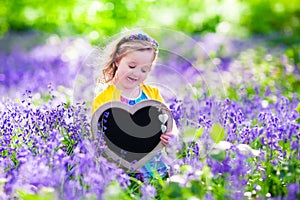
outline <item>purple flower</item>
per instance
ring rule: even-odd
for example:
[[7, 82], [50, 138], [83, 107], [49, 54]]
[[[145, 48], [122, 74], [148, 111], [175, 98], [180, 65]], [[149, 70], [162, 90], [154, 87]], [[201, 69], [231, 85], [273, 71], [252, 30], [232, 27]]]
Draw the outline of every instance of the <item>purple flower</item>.
[[73, 83], [80, 68], [83, 64], [85, 58], [92, 48], [86, 41], [79, 39], [64, 39], [59, 41], [51, 36], [46, 44], [37, 46], [26, 51], [22, 49], [15, 48], [10, 52], [5, 53], [0, 51], [1, 70], [0, 71], [0, 93], [15, 98], [20, 97], [22, 92], [28, 89], [34, 92], [43, 92], [43, 88], [47, 87], [47, 86], [51, 81], [55, 89], [59, 86], [72, 87]]
[[288, 194], [287, 199], [290, 200], [291, 200], [299, 198], [300, 194], [300, 188], [299, 183], [292, 183], [287, 186], [288, 192]]
[[155, 197], [157, 194], [157, 192], [154, 186], [147, 184], [143, 184], [145, 185], [142, 185], [141, 189], [141, 193], [142, 195], [140, 199], [143, 200], [149, 200], [155, 198]]

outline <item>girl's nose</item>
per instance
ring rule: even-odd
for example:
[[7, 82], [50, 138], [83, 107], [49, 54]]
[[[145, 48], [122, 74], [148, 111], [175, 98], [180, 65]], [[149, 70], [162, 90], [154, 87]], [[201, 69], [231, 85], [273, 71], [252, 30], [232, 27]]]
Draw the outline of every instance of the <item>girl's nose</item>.
[[132, 73], [134, 76], [139, 76], [141, 72], [140, 71], [139, 69], [135, 68]]

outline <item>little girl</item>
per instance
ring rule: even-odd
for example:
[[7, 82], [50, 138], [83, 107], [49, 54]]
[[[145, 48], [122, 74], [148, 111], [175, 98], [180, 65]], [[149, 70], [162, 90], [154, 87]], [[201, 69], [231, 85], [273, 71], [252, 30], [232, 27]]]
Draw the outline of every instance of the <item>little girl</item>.
[[[135, 33], [121, 37], [109, 45], [110, 49], [106, 62], [104, 63], [103, 76], [103, 81], [108, 84], [105, 90], [96, 97], [93, 102], [92, 111], [93, 113], [103, 104], [110, 101], [120, 101], [130, 105], [134, 105], [144, 100], [151, 99], [157, 100], [163, 103], [163, 100], [158, 89], [144, 84], [142, 83], [147, 77], [158, 55], [158, 44], [154, 39], [143, 33], [133, 34]], [[143, 181], [148, 181], [152, 179], [155, 173], [160, 175], [162, 178], [166, 178], [168, 174], [168, 168], [166, 164], [159, 159], [159, 154], [153, 158], [140, 169], [140, 172], [135, 174], [137, 178]], [[172, 136], [172, 132], [163, 133], [160, 138], [163, 145], [168, 145], [170, 137]]]

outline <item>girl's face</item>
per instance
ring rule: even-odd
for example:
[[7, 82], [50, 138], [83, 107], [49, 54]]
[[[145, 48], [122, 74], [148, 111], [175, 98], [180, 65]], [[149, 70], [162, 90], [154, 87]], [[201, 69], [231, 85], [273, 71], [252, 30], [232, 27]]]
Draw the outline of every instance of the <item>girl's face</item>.
[[152, 63], [154, 58], [154, 54], [153, 51], [150, 51], [146, 50], [144, 51], [137, 51], [131, 52], [122, 57], [118, 62], [116, 62], [117, 69], [115, 83], [118, 88], [122, 90], [133, 90], [135, 89], [146, 79], [151, 68]]

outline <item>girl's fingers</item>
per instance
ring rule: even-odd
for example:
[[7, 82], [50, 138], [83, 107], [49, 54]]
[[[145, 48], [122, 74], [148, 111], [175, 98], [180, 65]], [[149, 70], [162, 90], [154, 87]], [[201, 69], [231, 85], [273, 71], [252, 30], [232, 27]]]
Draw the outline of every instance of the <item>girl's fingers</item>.
[[166, 146], [169, 144], [169, 140], [172, 135], [172, 133], [171, 132], [167, 132], [163, 134], [162, 134], [160, 138], [163, 145]]
[[162, 144], [165, 146], [169, 145], [168, 144], [168, 141], [161, 140]]

